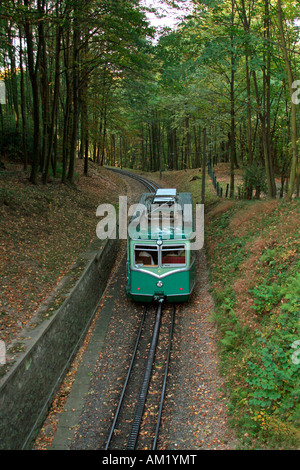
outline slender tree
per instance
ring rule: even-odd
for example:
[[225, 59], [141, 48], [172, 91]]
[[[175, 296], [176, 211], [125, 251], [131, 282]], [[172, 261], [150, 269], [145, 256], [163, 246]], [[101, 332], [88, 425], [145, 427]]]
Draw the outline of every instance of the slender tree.
[[281, 46], [285, 64], [288, 80], [289, 90], [291, 98], [291, 141], [292, 155], [290, 175], [290, 179], [289, 188], [287, 194], [287, 199], [291, 200], [294, 191], [296, 175], [296, 171], [298, 162], [297, 133], [296, 102], [294, 102], [293, 97], [294, 90], [293, 87], [293, 82], [294, 82], [292, 69], [291, 62], [288, 52], [284, 28], [284, 21], [282, 9], [282, 4], [281, 0], [277, 0], [278, 11], [277, 9], [278, 17], [278, 22], [280, 33], [281, 42]]

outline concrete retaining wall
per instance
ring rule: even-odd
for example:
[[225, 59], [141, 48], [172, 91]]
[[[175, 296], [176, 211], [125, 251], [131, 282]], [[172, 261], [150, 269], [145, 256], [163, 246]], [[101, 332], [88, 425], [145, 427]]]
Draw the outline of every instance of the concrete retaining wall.
[[23, 343], [24, 352], [19, 354], [14, 364], [0, 381], [0, 449], [17, 449], [29, 448], [47, 414], [48, 408], [46, 404], [50, 396], [54, 396], [66, 372], [65, 365], [69, 358], [74, 356], [80, 344], [81, 337], [94, 313], [105, 287], [119, 248], [119, 241], [108, 239], [102, 246], [100, 251], [93, 252], [90, 260], [86, 268], [66, 299], [51, 318], [40, 323], [34, 329], [27, 333]]

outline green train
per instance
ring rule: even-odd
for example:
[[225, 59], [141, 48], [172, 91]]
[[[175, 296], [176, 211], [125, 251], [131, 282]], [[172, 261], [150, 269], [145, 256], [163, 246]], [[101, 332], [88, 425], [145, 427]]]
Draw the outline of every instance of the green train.
[[192, 293], [195, 283], [195, 251], [190, 248], [194, 238], [194, 214], [191, 193], [177, 193], [176, 189], [159, 189], [154, 193], [144, 193], [131, 218], [128, 229], [127, 248], [127, 272], [128, 282], [126, 288], [126, 297], [142, 303], [157, 301], [180, 302], [188, 301]]

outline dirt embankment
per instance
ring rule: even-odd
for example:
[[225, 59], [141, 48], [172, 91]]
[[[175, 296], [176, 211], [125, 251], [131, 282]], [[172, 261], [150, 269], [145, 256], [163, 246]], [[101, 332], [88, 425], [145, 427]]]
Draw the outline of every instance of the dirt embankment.
[[90, 163], [89, 176], [83, 176], [83, 162], [78, 160], [76, 169], [78, 177], [74, 185], [62, 185], [59, 180], [53, 180], [46, 186], [29, 184], [28, 176], [20, 166], [5, 163], [5, 170], [0, 171], [0, 284], [1, 288], [0, 299], [0, 338], [7, 343], [13, 340], [32, 317], [38, 308], [69, 270], [80, 254], [85, 251], [96, 235], [96, 227], [97, 223], [96, 210], [99, 204], [104, 203], [118, 204], [118, 194], [126, 194], [126, 187], [122, 179], [114, 173]]

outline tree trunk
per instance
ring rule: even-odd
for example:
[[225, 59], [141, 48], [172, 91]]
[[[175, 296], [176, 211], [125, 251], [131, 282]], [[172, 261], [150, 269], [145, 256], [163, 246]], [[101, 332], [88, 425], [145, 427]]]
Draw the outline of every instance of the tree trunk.
[[42, 142], [40, 156], [40, 171], [43, 172], [46, 161], [46, 155], [49, 138], [49, 86], [48, 67], [46, 50], [45, 31], [45, 23], [43, 19], [45, 4], [44, 0], [42, 2], [38, 2], [38, 9], [40, 17], [38, 28], [38, 35], [40, 47], [40, 65], [39, 69], [41, 102], [42, 114], [43, 127]]
[[267, 157], [269, 161], [269, 167], [271, 182], [271, 196], [276, 199], [276, 187], [274, 173], [274, 167], [272, 155], [271, 130], [271, 81], [270, 70], [271, 66], [270, 43], [270, 23], [269, 4], [269, 0], [265, 0], [265, 20], [264, 27], [266, 43], [266, 66], [264, 74], [265, 74], [266, 96], [266, 139]]
[[266, 122], [265, 113], [261, 109], [261, 104], [259, 99], [259, 95], [257, 82], [256, 75], [255, 71], [252, 71], [257, 103], [258, 107], [258, 115], [261, 122], [262, 141], [263, 149], [264, 161], [266, 174], [268, 191], [268, 196], [272, 198], [275, 196], [273, 192], [274, 185], [273, 182], [274, 178], [272, 168], [269, 166], [273, 163], [269, 157], [269, 150], [267, 142], [266, 127]]
[[60, 76], [59, 78], [60, 64], [60, 56], [61, 26], [58, 24], [56, 34], [56, 41], [55, 64], [55, 82], [54, 87], [52, 109], [50, 127], [49, 132], [48, 147], [43, 178], [43, 183], [46, 184], [48, 177], [48, 172], [51, 158], [52, 154], [54, 139], [54, 133], [56, 116], [59, 92]]
[[75, 163], [77, 148], [78, 133], [79, 113], [79, 49], [80, 33], [78, 27], [78, 18], [77, 20], [78, 9], [77, 0], [74, 5], [74, 14], [73, 47], [73, 84], [72, 82], [73, 90], [73, 117], [72, 136], [70, 150], [70, 154], [68, 174], [67, 178], [70, 183], [74, 183], [74, 175]]
[[298, 161], [297, 136], [296, 106], [296, 104], [292, 98], [293, 92], [293, 76], [292, 71], [291, 62], [288, 56], [283, 24], [283, 16], [282, 9], [281, 0], [278, 0], [278, 21], [280, 33], [281, 42], [281, 46], [283, 53], [285, 64], [286, 69], [288, 77], [289, 86], [291, 97], [291, 135], [292, 153], [292, 157], [290, 175], [290, 181], [287, 195], [287, 199], [291, 201], [294, 190], [296, 178], [297, 165]]
[[19, 118], [18, 97], [17, 76], [16, 65], [15, 50], [12, 37], [11, 35], [12, 25], [10, 24], [7, 29], [8, 40], [9, 44], [8, 50], [11, 69], [11, 76], [12, 94], [12, 98], [15, 118], [15, 122], [16, 128], [17, 130], [19, 127]]
[[[231, 68], [230, 91], [230, 114], [231, 118], [230, 137], [230, 197], [233, 198], [234, 196], [234, 172], [236, 157], [236, 147], [235, 124], [235, 93], [234, 89], [235, 81], [235, 60], [234, 55], [235, 53], [233, 49], [234, 45], [233, 44], [233, 33], [231, 33], [231, 46], [232, 50], [231, 53]], [[232, 28], [234, 21], [234, 1], [232, 0]]]
[[[32, 88], [33, 104], [33, 119], [34, 123], [33, 144], [32, 166], [31, 167], [30, 182], [37, 184], [38, 171], [38, 167], [40, 158], [40, 122], [39, 99], [38, 83], [37, 70], [38, 69], [37, 64], [34, 63], [34, 58], [33, 35], [32, 30], [29, 19], [26, 19], [24, 24], [25, 34], [27, 44], [28, 66], [30, 79]], [[28, 9], [29, 2], [28, 0], [24, 0], [24, 4]], [[39, 54], [38, 52], [37, 57], [38, 61]]]
[[24, 170], [27, 170], [28, 162], [28, 156], [26, 138], [27, 133], [26, 130], [27, 128], [26, 109], [25, 86], [24, 81], [23, 58], [22, 36], [21, 32], [21, 28], [19, 28], [20, 50], [20, 82], [21, 104], [22, 126], [22, 141], [23, 145], [24, 165]]
[[66, 36], [63, 40], [64, 46], [64, 60], [65, 72], [66, 96], [64, 118], [63, 138], [62, 161], [62, 183], [66, 183], [67, 175], [67, 169], [68, 159], [70, 151], [69, 152], [70, 137], [71, 117], [72, 99], [71, 80], [69, 68], [69, 58], [70, 38], [69, 31], [67, 31]]

